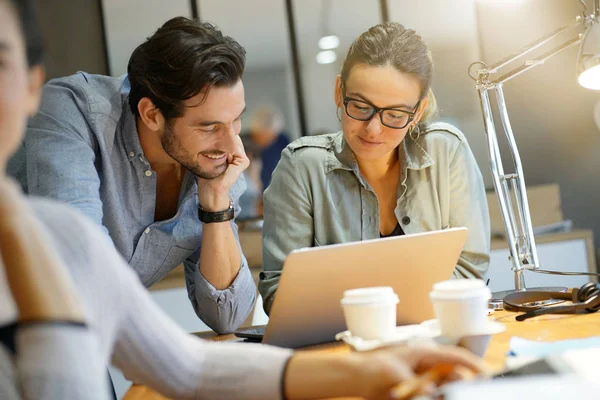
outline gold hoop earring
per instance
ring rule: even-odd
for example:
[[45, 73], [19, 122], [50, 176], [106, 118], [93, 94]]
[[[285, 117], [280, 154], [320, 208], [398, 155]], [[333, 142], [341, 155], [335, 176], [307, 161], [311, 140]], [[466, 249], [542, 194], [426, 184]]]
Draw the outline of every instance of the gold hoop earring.
[[336, 116], [339, 122], [343, 122], [341, 120], [341, 115], [339, 111], [341, 110], [341, 107], [337, 107], [336, 112]]
[[[413, 141], [417, 141], [420, 136], [420, 132], [419, 128], [414, 125], [413, 124], [410, 128], [409, 126], [408, 133], [409, 135]], [[416, 131], [416, 136], [415, 134]]]

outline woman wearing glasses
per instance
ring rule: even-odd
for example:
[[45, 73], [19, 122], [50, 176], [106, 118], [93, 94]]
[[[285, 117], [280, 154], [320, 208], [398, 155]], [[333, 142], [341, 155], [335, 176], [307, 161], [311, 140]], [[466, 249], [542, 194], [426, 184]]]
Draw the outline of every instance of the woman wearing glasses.
[[356, 39], [350, 48], [336, 81], [335, 99], [342, 132], [314, 137], [304, 137], [290, 144], [283, 153], [264, 198], [263, 267], [259, 288], [263, 297], [265, 310], [269, 312], [278, 284], [284, 259], [294, 249], [465, 226], [469, 229], [468, 239], [454, 272], [455, 277], [481, 277], [488, 269], [490, 230], [487, 204], [482, 177], [464, 135], [455, 126], [434, 121], [437, 106], [431, 87], [433, 65], [430, 52], [418, 34], [396, 23], [385, 23], [373, 27]]

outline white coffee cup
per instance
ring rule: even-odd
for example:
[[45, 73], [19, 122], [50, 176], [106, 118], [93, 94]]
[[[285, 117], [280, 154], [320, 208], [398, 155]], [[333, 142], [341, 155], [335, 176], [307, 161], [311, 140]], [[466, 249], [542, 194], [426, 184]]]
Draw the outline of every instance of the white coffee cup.
[[398, 296], [393, 291], [392, 287], [369, 287], [365, 288], [354, 289], [345, 291], [341, 302], [347, 327], [353, 336], [359, 337], [366, 340], [379, 340], [388, 338], [394, 336], [396, 325], [396, 307], [399, 302]]
[[488, 303], [491, 297], [491, 293], [483, 280], [473, 279], [456, 279], [435, 283], [430, 294], [430, 298], [433, 304], [435, 314], [439, 323], [440, 333], [444, 336], [452, 338], [458, 338], [469, 335], [475, 335], [485, 332], [488, 322], [487, 314], [488, 307]]

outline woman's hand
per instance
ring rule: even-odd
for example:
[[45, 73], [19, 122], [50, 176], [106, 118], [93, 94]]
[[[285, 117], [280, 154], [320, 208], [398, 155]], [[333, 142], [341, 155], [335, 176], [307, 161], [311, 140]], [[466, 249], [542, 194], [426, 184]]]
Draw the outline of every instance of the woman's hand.
[[14, 181], [0, 177], [0, 264], [5, 270], [9, 287], [18, 309], [20, 321], [42, 321], [63, 320], [75, 322], [84, 322], [84, 317], [71, 280], [63, 266], [58, 254], [52, 248], [20, 189]]
[[451, 381], [469, 378], [482, 373], [484, 369], [480, 359], [465, 349], [447, 346], [439, 347], [393, 347], [360, 354], [363, 358], [363, 390], [362, 395], [367, 399], [405, 399], [417, 394], [431, 394], [441, 385]]

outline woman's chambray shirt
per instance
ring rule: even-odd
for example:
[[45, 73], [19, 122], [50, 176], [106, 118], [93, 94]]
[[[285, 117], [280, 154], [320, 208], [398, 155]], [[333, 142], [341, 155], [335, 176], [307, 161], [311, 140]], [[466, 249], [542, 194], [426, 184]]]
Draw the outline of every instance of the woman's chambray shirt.
[[[361, 175], [353, 153], [343, 137], [342, 131], [338, 133], [300, 138], [287, 146], [273, 175], [271, 183], [264, 194], [263, 271], [260, 276], [259, 289], [263, 297], [265, 311], [270, 310], [278, 284], [285, 258], [293, 249], [380, 238], [380, 230], [378, 201], [374, 191]], [[467, 241], [456, 266], [453, 277], [484, 277], [489, 265], [490, 237], [489, 214], [482, 176], [466, 139], [460, 130], [450, 124], [438, 122], [425, 126], [416, 141], [407, 135], [398, 149], [402, 167], [395, 214], [398, 222], [406, 234], [411, 234], [455, 227], [467, 227], [469, 231]]]

